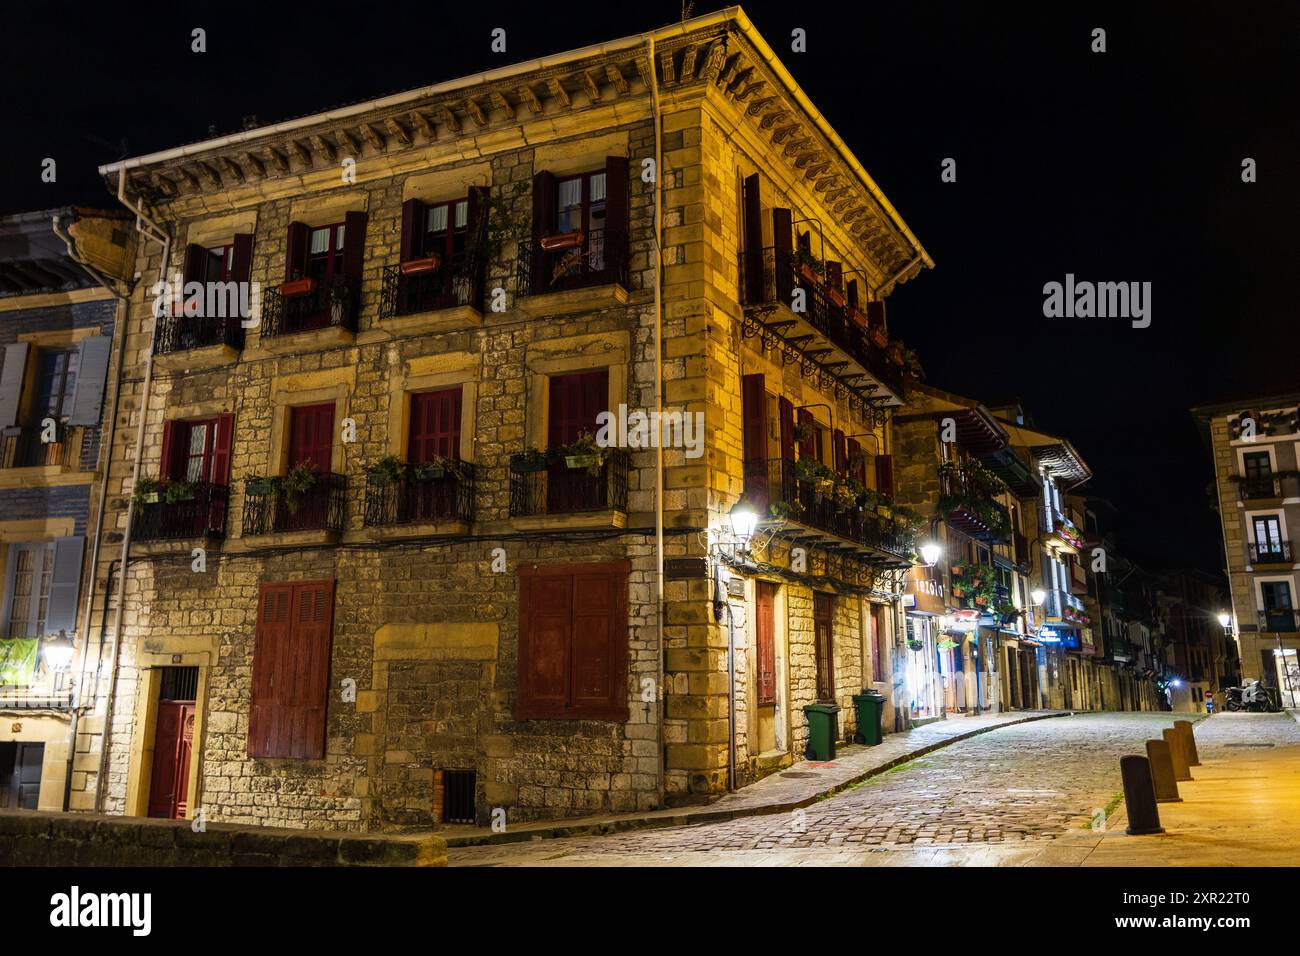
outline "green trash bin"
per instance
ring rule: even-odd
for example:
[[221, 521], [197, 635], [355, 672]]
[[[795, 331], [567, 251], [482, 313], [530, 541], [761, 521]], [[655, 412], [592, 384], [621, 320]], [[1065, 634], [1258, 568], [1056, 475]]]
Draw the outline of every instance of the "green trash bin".
[[835, 704], [810, 704], [803, 708], [808, 724], [808, 740], [804, 757], [809, 760], [829, 761], [835, 758], [835, 740], [838, 734], [837, 727], [837, 716], [841, 708]]
[[885, 697], [874, 690], [865, 690], [862, 694], [852, 696], [857, 718], [857, 728], [856, 741], [872, 746], [880, 744], [882, 740], [882, 722]]

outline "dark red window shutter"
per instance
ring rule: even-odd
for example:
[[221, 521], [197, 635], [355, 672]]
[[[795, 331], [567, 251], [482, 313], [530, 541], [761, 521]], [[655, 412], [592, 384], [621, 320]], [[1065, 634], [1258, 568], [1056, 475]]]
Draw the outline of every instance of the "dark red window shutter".
[[777, 704], [776, 687], [774, 600], [776, 585], [761, 581], [756, 583], [755, 620], [757, 687], [757, 702], [759, 706], [771, 706]]
[[215, 435], [213, 441], [211, 479], [215, 485], [229, 486], [233, 440], [233, 414], [225, 413], [217, 416], [215, 424]]
[[520, 603], [517, 693], [515, 707], [515, 719], [576, 718], [626, 721], [628, 714], [627, 644], [628, 640], [627, 586], [630, 563], [626, 561], [592, 565], [535, 566], [520, 568]]
[[608, 369], [601, 369], [551, 376], [548, 400], [548, 442], [553, 447], [574, 441], [584, 432], [589, 432], [594, 436], [597, 430], [596, 416], [608, 407]]
[[779, 397], [778, 404], [780, 423], [781, 457], [785, 461], [793, 461], [795, 457], [794, 422], [793, 404], [784, 397]]
[[799, 452], [800, 458], [810, 458], [817, 459], [817, 431], [812, 413], [805, 409], [800, 409], [797, 416], [800, 427], [806, 426], [811, 429], [808, 437], [799, 442]]
[[630, 201], [628, 171], [629, 158], [618, 156], [607, 156], [605, 163], [606, 185], [606, 208], [605, 229], [608, 234], [607, 241], [621, 245], [626, 243], [629, 232], [629, 205]]
[[253, 236], [249, 234], [235, 234], [233, 241], [230, 278], [236, 282], [251, 282], [252, 252]]
[[749, 461], [762, 460], [767, 458], [767, 405], [764, 374], [758, 373], [743, 376], [742, 381], [744, 460]]
[[275, 757], [277, 742], [281, 735], [282, 716], [280, 701], [284, 667], [281, 660], [288, 653], [291, 631], [290, 622], [293, 585], [285, 583], [264, 583], [260, 589], [252, 673], [248, 743], [248, 754], [253, 757]]
[[282, 658], [287, 665], [280, 702], [282, 710], [280, 748], [282, 756], [320, 760], [324, 755], [332, 628], [333, 581], [295, 583], [293, 587], [290, 652]]
[[833, 451], [836, 473], [842, 477], [847, 475], [848, 454], [845, 435], [842, 430], [835, 429], [833, 435]]
[[304, 223], [295, 221], [290, 223], [287, 231], [285, 280], [305, 276], [309, 240], [311, 227]]
[[816, 675], [816, 691], [818, 701], [833, 702], [835, 693], [833, 624], [834, 618], [834, 597], [823, 592], [814, 592], [813, 622], [814, 626], [814, 652]]
[[176, 473], [180, 452], [188, 438], [188, 426], [182, 421], [168, 420], [164, 424], [159, 474], [161, 479], [170, 480], [180, 477]]
[[841, 262], [828, 260], [825, 264], [825, 272], [827, 284], [832, 288], [837, 289], [841, 289], [842, 285], [842, 266]]
[[794, 247], [792, 219], [791, 211], [787, 208], [774, 208], [773, 213], [773, 237], [775, 253], [776, 295], [778, 300], [787, 304], [791, 302], [793, 287], [793, 278], [790, 266], [790, 255]]
[[403, 202], [401, 217], [400, 262], [418, 258], [423, 255], [423, 242], [425, 231], [426, 208], [424, 203], [417, 199], [410, 199]]
[[866, 311], [868, 319], [868, 324], [870, 328], [879, 328], [886, 331], [885, 303], [882, 301], [870, 301], [866, 303]]
[[892, 498], [894, 493], [894, 488], [892, 468], [892, 455], [876, 455], [876, 490], [885, 495]]
[[486, 236], [489, 225], [489, 187], [477, 186], [471, 186], [468, 192], [467, 222], [469, 243], [472, 249], [478, 247]]
[[760, 181], [757, 173], [744, 178], [742, 191], [743, 207], [744, 255], [745, 272], [744, 283], [745, 301], [750, 304], [764, 302], [764, 273]]
[[857, 309], [859, 303], [858, 280], [854, 279], [847, 282], [846, 291], [846, 302], [848, 307]]
[[361, 280], [363, 270], [367, 216], [366, 212], [350, 211], [345, 217], [342, 265], [343, 274], [352, 280]]
[[554, 230], [556, 222], [557, 187], [554, 175], [547, 171], [540, 171], [533, 177], [532, 198], [533, 207], [532, 216], [532, 289], [535, 293], [543, 291], [549, 286], [549, 257], [540, 251], [539, 240]]
[[206, 278], [207, 261], [209, 256], [208, 250], [202, 246], [195, 244], [188, 244], [185, 251], [183, 270], [183, 279], [184, 283], [195, 282], [203, 282]]
[[411, 421], [408, 448], [408, 461], [416, 464], [431, 461], [437, 456], [459, 459], [460, 455], [460, 428], [462, 405], [462, 387], [457, 387], [431, 392], [413, 394], [411, 400]]
[[309, 461], [320, 472], [330, 472], [332, 464], [334, 403], [324, 403], [319, 405], [293, 407], [290, 411], [289, 466], [291, 468]]

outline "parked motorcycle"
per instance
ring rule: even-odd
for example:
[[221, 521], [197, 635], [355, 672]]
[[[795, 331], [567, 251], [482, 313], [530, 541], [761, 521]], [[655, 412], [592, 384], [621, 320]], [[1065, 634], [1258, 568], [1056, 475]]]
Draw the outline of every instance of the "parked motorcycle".
[[1257, 680], [1252, 680], [1242, 687], [1227, 688], [1225, 692], [1225, 703], [1227, 711], [1268, 712], [1275, 712], [1281, 709], [1271, 689], [1263, 685]]

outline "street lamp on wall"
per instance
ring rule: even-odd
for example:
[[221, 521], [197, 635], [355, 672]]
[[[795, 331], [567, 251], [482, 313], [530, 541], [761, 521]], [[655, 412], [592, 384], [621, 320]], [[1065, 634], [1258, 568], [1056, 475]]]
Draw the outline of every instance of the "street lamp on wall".
[[750, 503], [746, 495], [743, 493], [733, 506], [729, 514], [729, 518], [732, 534], [741, 552], [747, 551], [751, 539], [756, 529], [759, 517], [756, 511]]
[[925, 567], [934, 567], [937, 563], [943, 552], [943, 546], [932, 540], [920, 545], [919, 552]]

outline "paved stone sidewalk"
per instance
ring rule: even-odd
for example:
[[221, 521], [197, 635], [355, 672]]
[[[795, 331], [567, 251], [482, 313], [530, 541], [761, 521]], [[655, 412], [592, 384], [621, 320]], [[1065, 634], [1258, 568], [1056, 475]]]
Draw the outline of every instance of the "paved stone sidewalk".
[[1067, 711], [1020, 711], [989, 715], [952, 717], [930, 723], [909, 731], [887, 735], [879, 746], [839, 745], [834, 762], [803, 761], [707, 805], [640, 813], [612, 814], [510, 825], [505, 833], [496, 834], [486, 827], [449, 827], [439, 833], [451, 848], [570, 836], [595, 835], [661, 827], [675, 827], [726, 821], [744, 817], [791, 812], [949, 744], [1000, 728], [1048, 718], [1070, 716]]

